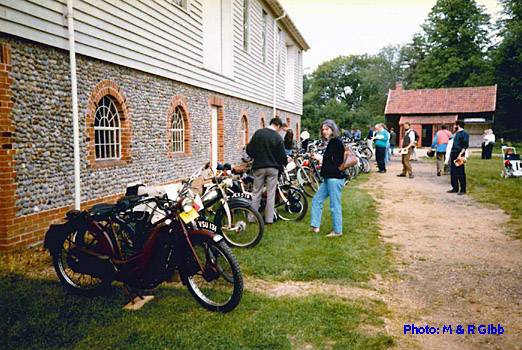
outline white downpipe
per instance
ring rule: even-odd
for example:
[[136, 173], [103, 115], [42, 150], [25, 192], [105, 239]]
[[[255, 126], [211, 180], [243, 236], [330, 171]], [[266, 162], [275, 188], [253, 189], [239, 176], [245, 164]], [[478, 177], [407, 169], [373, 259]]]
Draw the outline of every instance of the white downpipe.
[[68, 25], [69, 43], [70, 59], [72, 100], [73, 120], [74, 169], [75, 195], [75, 209], [80, 211], [81, 201], [80, 170], [79, 136], [78, 109], [77, 86], [76, 64], [75, 49], [74, 27], [73, 6], [73, 0], [67, 0], [67, 15]]
[[285, 17], [286, 17], [286, 11], [285, 11], [282, 16], [279, 17], [275, 19], [274, 24], [274, 37], [273, 64], [273, 118], [277, 117], [276, 116], [276, 76], [277, 54], [280, 49], [277, 42], [278, 37], [277, 22]]

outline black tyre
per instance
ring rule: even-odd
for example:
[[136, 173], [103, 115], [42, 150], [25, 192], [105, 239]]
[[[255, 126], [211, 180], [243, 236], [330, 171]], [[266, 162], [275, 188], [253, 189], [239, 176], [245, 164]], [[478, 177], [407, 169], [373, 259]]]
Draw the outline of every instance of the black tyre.
[[369, 163], [368, 159], [361, 157], [359, 159], [361, 163], [361, 170], [365, 173], [369, 173], [371, 169], [370, 162]]
[[369, 147], [365, 146], [367, 147], [362, 147], [361, 151], [362, 155], [363, 153], [367, 159], [371, 159], [373, 155], [373, 154], [372, 150]]
[[[97, 240], [94, 234], [85, 230], [76, 230], [71, 227], [71, 232], [64, 232], [63, 238], [60, 244], [53, 248], [52, 254], [54, 267], [60, 280], [66, 289], [73, 293], [84, 296], [94, 296], [102, 294], [112, 282], [112, 278], [108, 277], [101, 277], [110, 275], [112, 267], [111, 263], [89, 255], [87, 251], [96, 251]], [[93, 273], [99, 277], [93, 277]]]
[[210, 311], [226, 313], [232, 311], [239, 303], [241, 299], [243, 290], [243, 280], [241, 270], [236, 258], [223, 239], [217, 242], [205, 235], [201, 234], [193, 234], [190, 238], [192, 244], [203, 269], [203, 272], [193, 257], [191, 249], [187, 247], [187, 273], [183, 275], [184, 282], [192, 295], [201, 306]]
[[285, 221], [298, 221], [304, 218], [307, 212], [308, 208], [308, 201], [303, 191], [302, 191], [297, 187], [290, 185], [286, 185], [282, 186], [279, 186], [284, 196], [284, 199], [281, 195], [278, 190], [276, 191], [275, 210], [279, 218]]
[[304, 167], [299, 169], [297, 173], [297, 177], [300, 187], [307, 196], [313, 197], [319, 188], [320, 186], [320, 181], [315, 175], [311, 169], [307, 167]]
[[221, 229], [221, 232], [228, 245], [234, 247], [250, 248], [256, 246], [262, 239], [264, 232], [264, 221], [259, 212], [250, 205], [246, 205], [237, 203], [229, 202], [230, 216], [231, 221], [230, 222], [224, 209], [220, 209], [216, 215], [214, 223]]

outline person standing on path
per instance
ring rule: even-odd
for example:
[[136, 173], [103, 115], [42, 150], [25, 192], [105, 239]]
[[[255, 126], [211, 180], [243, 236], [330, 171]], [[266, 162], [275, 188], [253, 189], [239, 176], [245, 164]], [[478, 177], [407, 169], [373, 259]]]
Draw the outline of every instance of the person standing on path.
[[410, 179], [414, 177], [410, 160], [416, 140], [415, 137], [415, 133], [411, 127], [410, 128], [410, 123], [406, 122], [404, 125], [405, 133], [401, 150], [403, 170], [402, 170], [401, 174], [397, 175], [399, 177], [404, 177], [409, 176]]
[[389, 134], [384, 128], [383, 124], [376, 124], [374, 129], [376, 132], [374, 137], [376, 153], [376, 158], [378, 165], [378, 173], [386, 173], [385, 159], [386, 157], [386, 148], [389, 138]]
[[330, 207], [333, 223], [333, 231], [326, 236], [329, 237], [336, 237], [342, 235], [342, 215], [341, 196], [344, 183], [344, 172], [337, 169], [342, 164], [344, 157], [344, 147], [343, 143], [340, 139], [340, 133], [337, 126], [333, 120], [325, 120], [321, 126], [321, 134], [323, 139], [327, 141], [327, 147], [323, 156], [323, 163], [321, 169], [321, 176], [325, 179], [312, 199], [311, 212], [311, 232], [319, 232], [321, 221], [324, 201], [330, 196]]
[[[436, 152], [437, 176], [441, 176], [442, 172], [442, 167], [443, 161], [445, 164], [445, 156], [449, 140], [453, 138], [452, 133], [448, 130], [446, 125], [443, 125], [440, 130], [436, 133], [435, 137], [431, 146], [431, 150]], [[448, 167], [444, 166], [444, 171], [447, 172], [447, 168]]]
[[394, 148], [397, 144], [397, 135], [394, 130], [394, 128], [391, 128], [390, 131], [390, 137], [389, 144], [390, 142], [391, 155], [394, 155]]
[[[463, 157], [469, 145], [469, 135], [464, 128], [465, 123], [461, 120], [457, 120], [456, 123], [457, 131], [453, 143], [451, 151], [450, 165], [451, 169], [451, 181], [452, 189], [446, 192], [451, 193], [457, 193], [460, 195], [466, 194], [466, 184], [465, 165], [463, 164], [457, 167], [455, 163], [456, 158]], [[459, 183], [460, 185], [460, 192], [459, 189]]]
[[368, 133], [366, 139], [367, 139], [367, 143], [368, 147], [372, 150], [373, 153], [374, 149], [374, 145], [372, 140], [375, 132], [374, 131], [371, 126], [372, 125], [368, 125], [367, 127], [368, 129]]
[[283, 140], [279, 133], [283, 124], [280, 118], [273, 118], [268, 127], [256, 131], [246, 148], [246, 152], [253, 160], [254, 179], [252, 199], [252, 206], [258, 211], [265, 182], [267, 187], [267, 201], [265, 211], [265, 223], [269, 224], [273, 223], [274, 217], [275, 194], [278, 177], [280, 169], [288, 163]]

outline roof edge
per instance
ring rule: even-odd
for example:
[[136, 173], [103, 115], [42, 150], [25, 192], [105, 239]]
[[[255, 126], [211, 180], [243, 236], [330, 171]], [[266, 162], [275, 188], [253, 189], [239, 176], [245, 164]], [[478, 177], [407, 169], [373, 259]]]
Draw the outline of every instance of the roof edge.
[[284, 9], [279, 0], [263, 0], [267, 5], [274, 13], [276, 17], [279, 17], [286, 13], [286, 16], [280, 20], [285, 26], [289, 33], [292, 37], [303, 50], [306, 51], [310, 49], [310, 47], [288, 14]]

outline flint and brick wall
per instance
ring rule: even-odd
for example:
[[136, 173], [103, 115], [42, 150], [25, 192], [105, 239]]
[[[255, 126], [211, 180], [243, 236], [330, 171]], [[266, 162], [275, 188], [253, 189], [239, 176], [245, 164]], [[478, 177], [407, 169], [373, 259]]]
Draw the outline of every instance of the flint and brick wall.
[[[187, 177], [211, 158], [211, 106], [218, 106], [218, 161], [236, 164], [241, 162], [239, 130], [241, 116], [247, 113], [249, 138], [262, 124], [261, 117], [268, 124], [272, 111], [271, 107], [235, 98], [84, 56], [77, 56], [78, 98], [79, 105], [82, 209], [101, 202], [113, 202], [124, 193], [127, 185], [138, 182], [153, 185], [172, 183]], [[7, 251], [41, 241], [49, 225], [61, 221], [67, 211], [74, 208], [74, 179], [72, 114], [69, 57], [68, 52], [7, 35], [0, 34], [1, 51], [0, 82], [0, 251]], [[96, 103], [106, 92], [119, 103], [122, 132], [122, 160], [114, 162], [102, 162], [94, 160], [94, 136], [93, 121]], [[184, 109], [188, 130], [185, 136], [187, 148], [184, 154], [170, 154], [169, 120], [171, 111], [178, 105]], [[277, 112], [283, 119], [290, 118], [292, 125], [300, 125], [300, 116], [282, 111]]]

